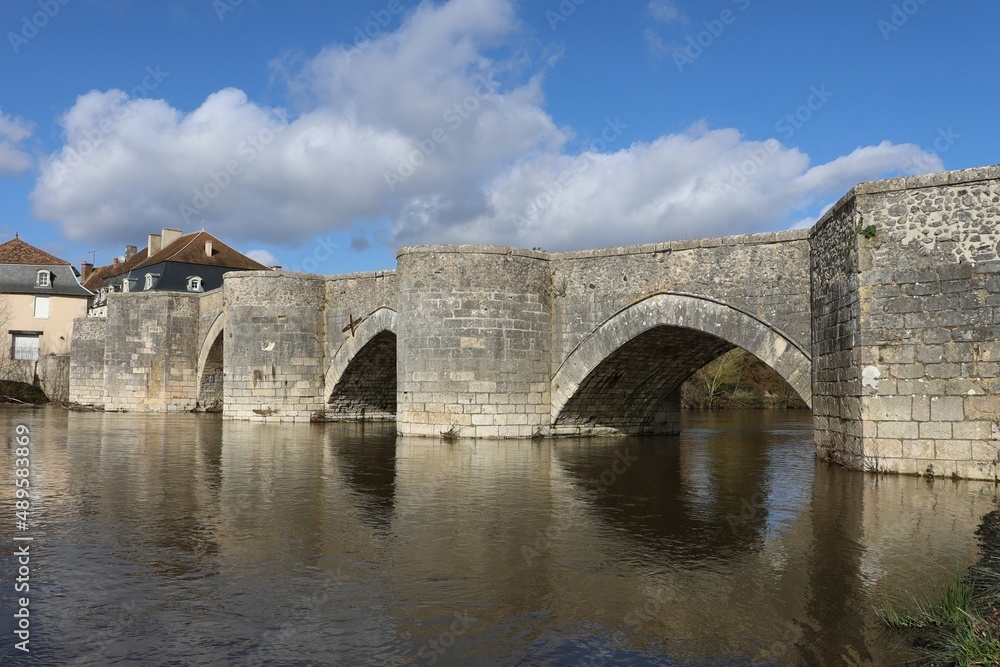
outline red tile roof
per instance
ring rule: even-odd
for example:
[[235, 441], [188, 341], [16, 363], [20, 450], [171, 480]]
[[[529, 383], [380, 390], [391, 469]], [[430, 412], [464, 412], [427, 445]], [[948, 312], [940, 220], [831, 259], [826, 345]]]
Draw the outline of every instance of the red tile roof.
[[[135, 268], [154, 265], [166, 261], [199, 265], [248, 270], [268, 270], [269, 268], [233, 249], [206, 231], [200, 231], [182, 236], [143, 262], [136, 264]], [[205, 247], [206, 242], [212, 242], [212, 256], [206, 254]]]
[[65, 265], [69, 263], [39, 249], [16, 237], [0, 246], [0, 264], [56, 265]]
[[100, 289], [102, 284], [105, 279], [112, 278], [123, 274], [142, 263], [147, 258], [147, 249], [144, 248], [125, 262], [95, 268], [83, 285], [92, 291], [96, 291]]

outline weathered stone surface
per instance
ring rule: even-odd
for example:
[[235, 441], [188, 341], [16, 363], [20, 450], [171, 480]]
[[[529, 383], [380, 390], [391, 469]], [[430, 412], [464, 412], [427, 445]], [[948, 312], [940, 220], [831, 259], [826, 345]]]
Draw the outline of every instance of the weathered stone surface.
[[[999, 303], [1000, 281], [995, 280], [1000, 250], [1000, 167], [987, 168], [862, 184], [845, 196], [812, 230], [811, 243], [813, 295], [813, 360], [817, 453], [856, 466], [870, 465], [877, 458], [880, 469], [902, 471], [910, 466], [886, 456], [876, 436], [913, 430], [903, 423], [916, 423], [920, 440], [905, 440], [901, 459], [918, 460], [915, 473], [997, 479], [1000, 473], [993, 443], [1000, 409], [996, 371], [998, 332], [991, 303]], [[853, 432], [851, 412], [859, 407], [864, 420], [877, 426]], [[874, 226], [872, 239], [860, 234], [861, 227]]]
[[279, 272], [244, 272], [227, 275], [224, 288], [204, 295], [124, 294], [111, 297], [108, 320], [77, 320], [69, 368], [70, 400], [135, 410], [171, 410], [222, 407], [227, 418], [300, 421], [318, 413], [340, 419], [396, 419], [401, 434], [503, 438], [550, 434], [669, 433], [679, 429], [678, 388], [699, 366], [736, 345], [750, 351], [778, 372], [813, 408], [817, 454], [859, 469], [997, 479], [1000, 421], [1000, 167], [989, 168], [861, 184], [844, 197], [810, 230], [561, 253], [488, 246], [428, 246], [400, 250], [397, 270], [327, 277]]

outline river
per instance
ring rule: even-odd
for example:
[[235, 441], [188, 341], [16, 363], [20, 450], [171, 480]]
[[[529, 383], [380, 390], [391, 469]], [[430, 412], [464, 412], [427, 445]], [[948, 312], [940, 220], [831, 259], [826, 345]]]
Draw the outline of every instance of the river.
[[[258, 424], [224, 421], [218, 415], [75, 413], [49, 408], [0, 410], [0, 430], [10, 442], [19, 423], [30, 431], [31, 508], [24, 531], [15, 527], [15, 446], [0, 453], [0, 530], [3, 573], [0, 663], [32, 665], [802, 665], [895, 665], [912, 656], [901, 637], [881, 630], [873, 607], [934, 591], [960, 574], [979, 557], [974, 531], [998, 500], [991, 483], [864, 475], [814, 460], [809, 413], [760, 411], [685, 414], [682, 436], [516, 442], [439, 441], [396, 437], [392, 424]], [[15, 648], [17, 550], [30, 543], [30, 654]]]

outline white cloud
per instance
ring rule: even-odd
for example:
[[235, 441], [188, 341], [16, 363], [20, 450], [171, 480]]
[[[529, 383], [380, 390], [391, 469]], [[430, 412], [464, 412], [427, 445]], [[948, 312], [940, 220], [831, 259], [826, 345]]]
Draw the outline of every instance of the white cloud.
[[679, 20], [682, 18], [681, 12], [673, 0], [651, 0], [647, 6], [647, 11], [655, 20], [667, 23]]
[[33, 127], [29, 122], [0, 113], [0, 175], [19, 174], [29, 169], [33, 163], [32, 158], [22, 149], [23, 142], [33, 134]]
[[452, 242], [469, 240], [553, 249], [606, 246], [682, 238], [727, 235], [768, 229], [798, 210], [844, 192], [857, 183], [879, 177], [888, 170], [925, 154], [918, 146], [888, 144], [856, 150], [849, 156], [811, 168], [805, 155], [774, 140], [763, 142], [746, 141], [735, 129], [710, 130], [700, 123], [686, 132], [610, 152], [576, 155], [553, 155], [525, 160], [500, 176], [488, 187], [489, 211], [468, 222], [451, 219], [449, 205], [439, 200], [413, 202], [397, 223], [396, 234], [410, 242], [427, 241], [428, 221], [435, 221], [434, 236]]
[[668, 51], [666, 45], [660, 36], [651, 28], [647, 28], [644, 32], [644, 37], [648, 50], [653, 56], [660, 57], [664, 56]]
[[244, 253], [246, 256], [268, 267], [279, 265], [279, 263], [275, 256], [267, 249], [254, 249]]
[[[61, 120], [66, 144], [42, 163], [32, 202], [37, 216], [58, 222], [70, 239], [101, 237], [118, 243], [160, 227], [207, 228], [228, 242], [287, 244], [359, 225], [391, 221], [388, 243], [492, 242], [556, 250], [770, 229], [788, 216], [840, 194], [858, 182], [927, 162], [928, 154], [911, 145], [883, 144], [861, 148], [827, 164], [810, 166], [808, 156], [777, 141], [751, 142], [734, 129], [711, 129], [702, 125], [648, 142], [624, 146], [613, 118], [605, 129], [605, 146], [578, 155], [566, 151], [569, 135], [545, 112], [542, 71], [522, 76], [523, 54], [500, 55], [521, 30], [510, 0], [452, 0], [442, 5], [421, 4], [397, 30], [357, 49], [331, 46], [285, 76], [300, 113], [290, 118], [284, 109], [261, 106], [236, 89], [219, 90], [192, 112], [177, 110], [163, 100], [135, 99], [118, 90], [83, 94]], [[671, 4], [662, 2], [654, 4], [665, 17]]]

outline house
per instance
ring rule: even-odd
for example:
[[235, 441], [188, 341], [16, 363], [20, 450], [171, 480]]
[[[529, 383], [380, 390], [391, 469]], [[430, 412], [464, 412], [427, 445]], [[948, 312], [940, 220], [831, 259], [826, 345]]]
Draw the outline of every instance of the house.
[[89, 316], [106, 317], [107, 295], [112, 292], [162, 291], [202, 293], [222, 287], [224, 274], [231, 271], [250, 270], [269, 270], [267, 266], [259, 263], [227, 245], [206, 231], [184, 234], [179, 230], [165, 228], [158, 234], [149, 234], [147, 247], [140, 251], [134, 246], [127, 246], [123, 261], [116, 259], [114, 264], [93, 270], [87, 265], [83, 266], [86, 287], [95, 293], [89, 312]]
[[[88, 300], [93, 294], [80, 284], [76, 270], [68, 263], [33, 246], [16, 237], [0, 246], [0, 322], [9, 342], [9, 352], [3, 359], [27, 362], [36, 361], [46, 355], [64, 355], [69, 354], [74, 318], [86, 316]], [[8, 376], [15, 364], [6, 364], [3, 368]]]

